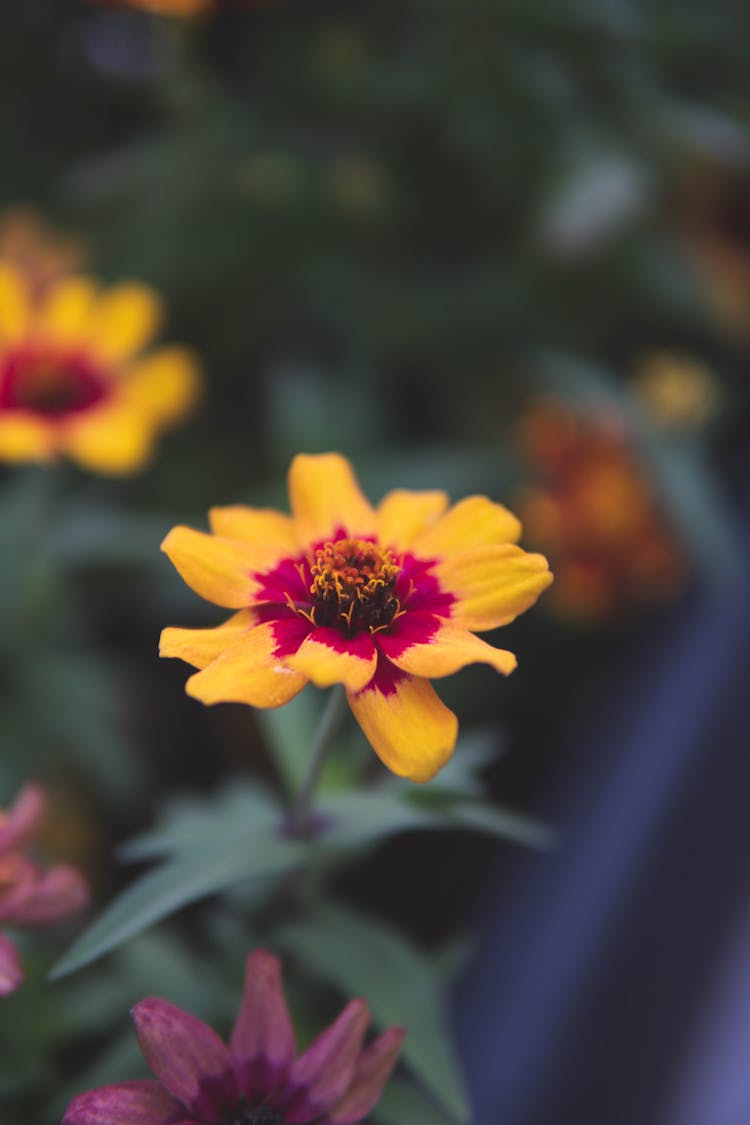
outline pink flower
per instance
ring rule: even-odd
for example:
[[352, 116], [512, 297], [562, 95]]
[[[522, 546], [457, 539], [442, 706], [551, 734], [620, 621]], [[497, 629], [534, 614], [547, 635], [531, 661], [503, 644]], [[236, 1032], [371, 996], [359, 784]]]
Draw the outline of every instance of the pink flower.
[[243, 1000], [228, 1046], [206, 1023], [162, 999], [149, 997], [135, 1006], [132, 1013], [141, 1050], [158, 1080], [138, 1080], [107, 1086], [77, 1096], [69, 1106], [62, 1125], [348, 1125], [360, 1123], [378, 1101], [403, 1041], [404, 1032], [396, 1027], [384, 1032], [363, 1051], [362, 1043], [369, 1016], [365, 1001], [355, 998], [296, 1060], [294, 1033], [283, 993], [278, 959], [262, 949], [248, 955]]
[[[38, 831], [44, 818], [45, 798], [41, 789], [33, 784], [27, 784], [7, 812], [0, 811], [0, 922], [13, 926], [30, 927], [51, 925], [68, 917], [83, 907], [89, 899], [88, 888], [82, 876], [69, 865], [58, 865], [45, 872], [25, 855], [25, 845]], [[0, 996], [14, 991], [23, 981], [23, 973], [15, 947], [7, 936], [0, 932]]]

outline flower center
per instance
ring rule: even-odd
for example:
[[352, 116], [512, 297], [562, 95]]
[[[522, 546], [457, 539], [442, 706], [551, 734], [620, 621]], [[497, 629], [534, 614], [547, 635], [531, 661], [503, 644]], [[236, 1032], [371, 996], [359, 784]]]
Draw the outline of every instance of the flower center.
[[27, 348], [8, 354], [0, 365], [0, 409], [20, 409], [50, 417], [57, 417], [87, 409], [103, 397], [106, 391], [101, 376], [84, 357], [76, 355], [59, 355], [47, 350]]
[[284, 1118], [275, 1110], [264, 1105], [253, 1107], [241, 1105], [225, 1125], [285, 1125]]
[[310, 565], [312, 580], [310, 590], [312, 601], [311, 617], [316, 625], [341, 628], [350, 634], [366, 629], [373, 633], [388, 627], [402, 611], [395, 590], [401, 567], [394, 561], [392, 553], [367, 540], [353, 539], [342, 539], [324, 544], [316, 550]]

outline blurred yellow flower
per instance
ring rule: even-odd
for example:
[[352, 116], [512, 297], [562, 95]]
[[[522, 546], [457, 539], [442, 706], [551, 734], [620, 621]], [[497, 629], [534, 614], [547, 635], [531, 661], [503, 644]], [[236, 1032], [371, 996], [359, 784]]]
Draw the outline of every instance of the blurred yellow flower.
[[639, 364], [633, 376], [633, 388], [637, 397], [653, 419], [662, 426], [675, 429], [699, 429], [713, 420], [719, 407], [719, 388], [716, 378], [708, 367], [688, 355], [666, 351], [656, 351], [645, 356]]
[[658, 504], [644, 467], [638, 462], [622, 420], [617, 415], [579, 411], [558, 400], [546, 397], [533, 404], [518, 425], [519, 442], [534, 479], [516, 499], [528, 540], [548, 554], [557, 579], [546, 606], [561, 616], [594, 623], [616, 616], [636, 605], [662, 600], [678, 593], [684, 582], [683, 553]]
[[149, 457], [157, 432], [181, 419], [194, 403], [200, 382], [193, 353], [182, 346], [169, 346], [147, 354], [141, 354], [157, 329], [163, 308], [157, 293], [139, 283], [123, 283], [102, 290], [88, 277], [70, 276], [51, 284], [40, 298], [19, 270], [0, 262], [0, 460], [15, 462], [47, 462], [63, 454], [91, 471], [123, 475], [141, 468]]
[[457, 718], [436, 695], [429, 680], [450, 675], [469, 664], [482, 662], [507, 675], [517, 665], [514, 654], [494, 648], [474, 634], [504, 625], [531, 606], [552, 580], [545, 558], [516, 546], [521, 524], [507, 509], [483, 496], [470, 496], [451, 507], [444, 492], [393, 491], [374, 509], [361, 492], [348, 460], [335, 453], [296, 456], [289, 471], [290, 514], [238, 506], [211, 510], [211, 535], [180, 526], [169, 533], [162, 547], [188, 585], [207, 600], [238, 612], [217, 629], [164, 629], [160, 655], [181, 658], [200, 670], [187, 681], [187, 692], [204, 703], [235, 702], [271, 709], [287, 703], [310, 681], [320, 688], [343, 683], [354, 715], [380, 758], [396, 774], [421, 782], [429, 780], [450, 758], [457, 736]]

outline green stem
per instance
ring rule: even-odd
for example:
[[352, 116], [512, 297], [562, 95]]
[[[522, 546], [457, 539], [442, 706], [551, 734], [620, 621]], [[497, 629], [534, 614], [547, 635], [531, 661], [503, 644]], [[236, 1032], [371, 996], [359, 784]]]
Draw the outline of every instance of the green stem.
[[290, 820], [293, 833], [302, 836], [309, 834], [311, 826], [314, 798], [325, 759], [344, 712], [345, 691], [342, 685], [336, 685], [330, 691], [318, 725], [311, 749], [308, 770], [296, 798]]

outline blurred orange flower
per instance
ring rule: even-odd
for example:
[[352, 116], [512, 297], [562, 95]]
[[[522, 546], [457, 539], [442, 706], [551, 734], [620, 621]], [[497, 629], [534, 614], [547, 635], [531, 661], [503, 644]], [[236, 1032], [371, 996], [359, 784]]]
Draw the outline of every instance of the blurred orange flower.
[[[38, 785], [30, 784], [23, 789], [7, 812], [0, 811], [0, 922], [13, 926], [28, 927], [48, 926], [65, 919], [82, 909], [88, 901], [89, 893], [85, 881], [75, 869], [67, 865], [57, 865], [45, 872], [27, 857], [25, 849], [30, 839], [39, 833], [45, 814], [45, 797]], [[0, 934], [0, 996], [13, 991], [23, 981], [23, 974], [15, 947], [7, 935]]]
[[675, 537], [668, 532], [651, 485], [629, 442], [626, 430], [618, 416], [581, 413], [552, 398], [537, 401], [522, 419], [517, 430], [521, 447], [537, 483], [527, 486], [516, 500], [529, 542], [548, 553], [557, 579], [546, 605], [561, 615], [593, 622], [613, 617], [630, 607], [671, 597], [681, 590], [684, 578], [683, 554]]
[[[191, 16], [218, 7], [227, 5], [227, 0], [98, 0], [102, 3], [119, 4], [141, 9], [158, 15], [175, 16]], [[235, 6], [259, 6], [267, 0], [230, 0]]]
[[418, 782], [429, 780], [451, 756], [457, 736], [457, 718], [441, 701], [429, 682], [480, 661], [507, 675], [517, 665], [514, 654], [492, 647], [474, 634], [504, 625], [531, 606], [552, 580], [545, 558], [517, 547], [521, 525], [507, 509], [483, 496], [470, 496], [451, 507], [444, 492], [391, 491], [375, 509], [361, 492], [349, 462], [338, 454], [296, 456], [289, 471], [290, 514], [237, 506], [210, 511], [211, 535], [180, 526], [169, 533], [162, 547], [189, 586], [211, 602], [239, 612], [216, 629], [164, 629], [160, 655], [181, 658], [199, 669], [187, 683], [187, 692], [204, 703], [237, 702], [271, 709], [289, 702], [309, 681], [320, 687], [344, 684], [352, 711], [377, 754], [392, 772]]
[[162, 315], [161, 301], [156, 293], [140, 283], [122, 283], [101, 291], [89, 277], [68, 276], [50, 285], [40, 298], [22, 272], [0, 262], [0, 460], [15, 462], [46, 462], [64, 454], [91, 471], [114, 474], [133, 473], [148, 460], [157, 432], [181, 419], [194, 403], [199, 384], [197, 365], [191, 351], [174, 345], [141, 355], [156, 330]]
[[682, 242], [698, 273], [715, 314], [727, 333], [745, 345], [750, 338], [750, 176], [746, 168], [706, 164], [691, 169], [679, 185], [674, 209]]

